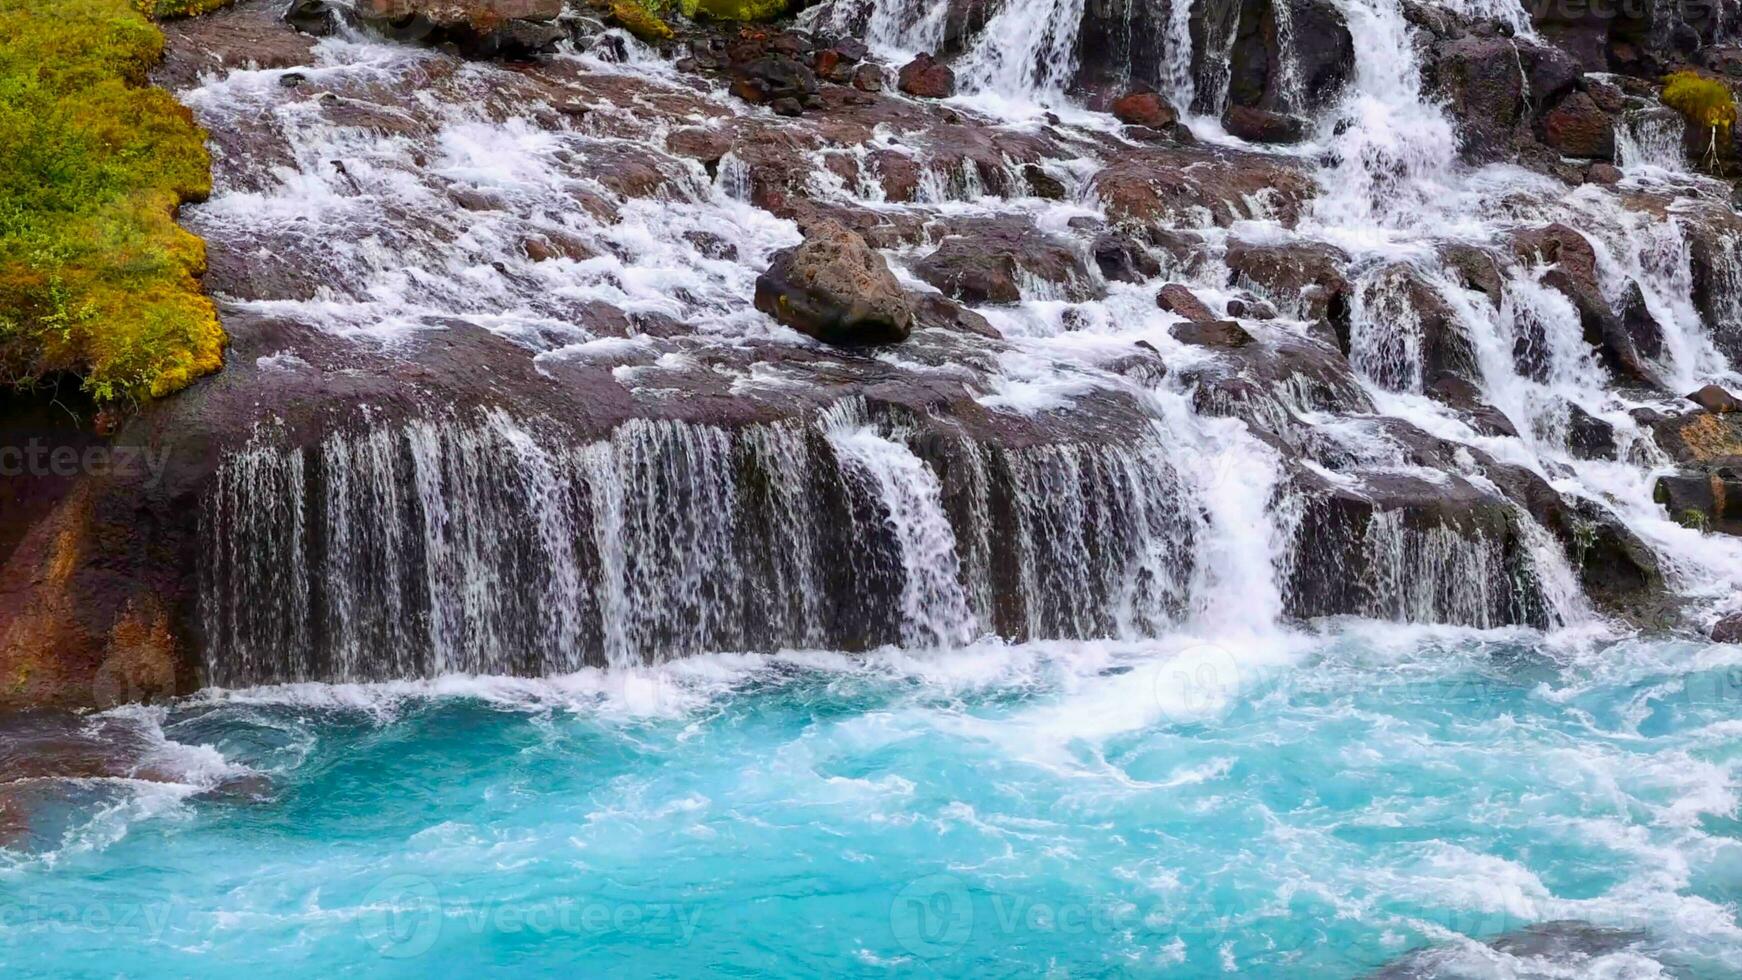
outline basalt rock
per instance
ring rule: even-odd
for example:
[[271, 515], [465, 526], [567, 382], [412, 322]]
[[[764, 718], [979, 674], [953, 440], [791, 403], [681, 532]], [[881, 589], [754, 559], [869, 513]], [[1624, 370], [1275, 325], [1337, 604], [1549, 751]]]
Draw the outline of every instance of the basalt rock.
[[861, 236], [837, 222], [825, 222], [809, 229], [803, 244], [776, 252], [769, 270], [756, 280], [755, 306], [786, 325], [825, 342], [845, 346], [885, 344], [906, 340], [911, 330], [914, 314], [899, 283], [883, 259]]
[[[1337, 7], [1325, 0], [1213, 0], [1193, 6], [1190, 22], [1193, 76], [1197, 79], [1195, 112], [1215, 113], [1233, 105], [1275, 112], [1309, 112], [1333, 103], [1353, 72], [1355, 59], [1351, 35]], [[1286, 5], [1286, 11], [1279, 13], [1278, 4]]]
[[1489, 436], [1517, 437], [1519, 433], [1509, 418], [1497, 408], [1485, 401], [1479, 388], [1471, 381], [1462, 377], [1450, 375], [1438, 378], [1426, 387], [1428, 396], [1463, 413], [1466, 421], [1477, 433]]
[[1734, 535], [1742, 535], [1742, 469], [1725, 466], [1705, 471], [1671, 473], [1659, 477], [1654, 488], [1654, 500], [1664, 507], [1671, 519], [1691, 528]]
[[1565, 156], [1606, 160], [1613, 159], [1615, 152], [1614, 120], [1585, 92], [1574, 92], [1545, 114], [1542, 119], [1543, 139], [1546, 144]]
[[1657, 374], [1635, 343], [1628, 325], [1610, 306], [1602, 291], [1597, 272], [1595, 252], [1581, 233], [1563, 223], [1520, 231], [1513, 237], [1513, 248], [1519, 260], [1527, 264], [1546, 263], [1553, 265], [1541, 278], [1541, 282], [1566, 296], [1578, 312], [1586, 341], [1596, 348], [1603, 364], [1621, 379], [1653, 387], [1660, 385]]
[[1567, 441], [1568, 449], [1574, 457], [1584, 459], [1616, 459], [1618, 451], [1614, 428], [1611, 424], [1593, 416], [1576, 404], [1567, 404]]
[[1276, 245], [1235, 242], [1228, 247], [1226, 262], [1233, 275], [1233, 283], [1252, 289], [1278, 305], [1279, 309], [1309, 321], [1325, 320], [1335, 325], [1346, 343], [1348, 327], [1350, 284], [1344, 273], [1349, 257], [1338, 248], [1326, 244], [1302, 242]]
[[1015, 303], [1038, 290], [1041, 296], [1076, 301], [1097, 297], [1102, 291], [1089, 271], [1080, 250], [1072, 243], [1020, 221], [993, 219], [964, 223], [913, 267], [914, 274], [953, 298], [972, 305]]
[[1230, 134], [1250, 142], [1265, 144], [1287, 144], [1299, 142], [1306, 137], [1306, 121], [1297, 116], [1239, 105], [1229, 107], [1222, 120], [1224, 127]]
[[1157, 297], [1157, 306], [1184, 318], [1190, 322], [1202, 324], [1215, 323], [1218, 319], [1189, 288], [1180, 284], [1174, 283], [1163, 286]]
[[432, 44], [451, 43], [470, 55], [480, 57], [516, 57], [552, 49], [557, 42], [567, 36], [567, 30], [555, 22], [564, 12], [563, 0], [358, 0], [353, 9], [357, 17], [365, 24], [397, 40]]
[[1140, 229], [1174, 231], [1181, 227], [1226, 227], [1243, 218], [1272, 217], [1292, 227], [1317, 190], [1313, 179], [1294, 162], [1271, 156], [1176, 148], [1148, 147], [1124, 151], [1096, 175], [1092, 183], [1110, 218], [1119, 223]]
[[954, 94], [956, 82], [953, 69], [927, 54], [920, 54], [901, 68], [898, 74], [898, 86], [901, 91], [915, 97], [938, 99], [947, 98]]
[[1711, 628], [1710, 635], [1712, 640], [1719, 643], [1742, 644], [1742, 613], [1734, 613], [1722, 619]]
[[1175, 339], [1190, 345], [1226, 349], [1242, 348], [1253, 342], [1252, 336], [1234, 320], [1211, 320], [1206, 321], [1189, 320], [1185, 323], [1176, 325], [1170, 330]]
[[1688, 395], [1688, 399], [1708, 412], [1721, 415], [1742, 412], [1742, 400], [1716, 384], [1708, 384]]
[[1154, 91], [1140, 90], [1126, 94], [1113, 102], [1110, 110], [1116, 118], [1129, 125], [1143, 126], [1164, 131], [1177, 123], [1177, 114], [1164, 98]]

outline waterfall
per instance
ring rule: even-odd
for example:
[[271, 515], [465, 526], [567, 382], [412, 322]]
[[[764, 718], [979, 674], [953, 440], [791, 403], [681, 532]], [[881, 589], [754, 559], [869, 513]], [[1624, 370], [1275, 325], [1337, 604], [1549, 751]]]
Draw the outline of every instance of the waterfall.
[[867, 477], [899, 549], [902, 576], [901, 633], [905, 647], [938, 647], [964, 644], [973, 638], [976, 628], [962, 584], [955, 534], [943, 510], [941, 485], [935, 473], [905, 445], [869, 427], [864, 425], [832, 431], [828, 436], [838, 455]]
[[1668, 108], [1656, 107], [1624, 113], [1615, 133], [1616, 163], [1630, 173], [1686, 174], [1686, 161], [1683, 139], [1686, 124], [1679, 114]]
[[1059, 99], [1072, 80], [1077, 68], [1077, 41], [1087, 0], [1006, 0], [959, 64], [959, 73], [966, 89], [1038, 103]]
[[202, 624], [207, 681], [220, 685], [309, 680], [365, 680], [452, 673], [536, 674], [661, 660], [706, 651], [957, 645], [989, 632], [1019, 639], [1155, 636], [1185, 619], [1199, 581], [1193, 544], [1204, 532], [1160, 432], [1120, 445], [1062, 444], [1000, 449], [956, 437], [920, 436], [843, 402], [811, 423], [781, 422], [730, 429], [666, 421], [630, 420], [606, 439], [570, 444], [549, 428], [492, 410], [473, 418], [419, 419], [354, 435], [336, 434], [307, 449], [275, 446], [272, 432], [225, 462], [203, 504]]

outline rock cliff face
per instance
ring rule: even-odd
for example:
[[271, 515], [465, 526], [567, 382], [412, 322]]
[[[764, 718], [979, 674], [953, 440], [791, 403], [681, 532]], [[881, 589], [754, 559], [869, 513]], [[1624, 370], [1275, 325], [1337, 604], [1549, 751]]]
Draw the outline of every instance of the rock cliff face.
[[[790, 25], [700, 27], [676, 19], [631, 37], [610, 10], [546, 5], [296, 6], [245, 3], [174, 26], [159, 77], [212, 133], [216, 192], [182, 219], [209, 243], [208, 287], [234, 344], [226, 371], [101, 433], [44, 398], [7, 405], [8, 445], [72, 449], [82, 462], [0, 473], [0, 703], [84, 705], [155, 698], [207, 685], [416, 676], [452, 670], [535, 673], [725, 649], [949, 645], [988, 632], [1013, 638], [1151, 635], [1192, 621], [1332, 617], [1550, 627], [1597, 616], [1653, 630], [1713, 619], [1736, 573], [1733, 412], [1682, 398], [1708, 382], [1736, 390], [1728, 359], [1742, 355], [1742, 229], [1722, 179], [1688, 162], [1686, 124], [1654, 99], [1660, 70], [1731, 65], [1718, 20], [1463, 19], [1440, 7], [1371, 0], [1063, 4], [829, 2]], [[306, 33], [340, 28], [373, 31], [374, 42], [319, 45]], [[86, 466], [87, 448], [137, 466]]]

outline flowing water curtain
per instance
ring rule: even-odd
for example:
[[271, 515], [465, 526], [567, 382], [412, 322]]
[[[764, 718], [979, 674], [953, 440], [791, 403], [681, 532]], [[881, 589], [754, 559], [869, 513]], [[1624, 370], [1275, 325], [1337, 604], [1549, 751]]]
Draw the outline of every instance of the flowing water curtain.
[[786, 422], [727, 429], [668, 421], [630, 420], [604, 440], [571, 445], [550, 431], [494, 411], [469, 419], [426, 419], [327, 438], [313, 448], [277, 448], [271, 438], [226, 460], [203, 504], [206, 561], [200, 603], [208, 681], [224, 685], [303, 680], [358, 681], [450, 673], [547, 674], [604, 664], [626, 665], [704, 652], [799, 647], [958, 646], [990, 632], [1023, 639], [1154, 636], [1185, 618], [1198, 579], [1194, 552], [1205, 531], [1164, 441], [1148, 436], [1131, 445], [1051, 445], [1005, 450], [951, 435], [918, 436], [901, 424], [872, 420], [851, 400], [812, 423]]

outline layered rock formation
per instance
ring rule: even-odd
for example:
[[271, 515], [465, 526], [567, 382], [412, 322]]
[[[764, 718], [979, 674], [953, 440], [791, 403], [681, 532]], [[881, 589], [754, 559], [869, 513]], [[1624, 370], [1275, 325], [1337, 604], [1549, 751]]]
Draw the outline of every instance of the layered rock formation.
[[[90, 705], [159, 697], [207, 684], [415, 676], [451, 670], [534, 673], [724, 649], [949, 645], [986, 632], [1014, 638], [1146, 636], [1219, 615], [1295, 621], [1324, 616], [1549, 627], [1599, 616], [1636, 628], [1694, 628], [1722, 597], [1684, 611], [1680, 523], [1733, 531], [1731, 414], [1681, 400], [1701, 383], [1736, 384], [1725, 358], [1742, 354], [1742, 228], [1721, 185], [1664, 143], [1653, 82], [1590, 72], [1726, 63], [1700, 25], [1660, 26], [1470, 22], [1437, 7], [1314, 3], [1102, 4], [1030, 37], [1038, 12], [1010, 1], [919, 8], [835, 0], [794, 26], [672, 25], [632, 40], [610, 10], [473, 7], [410, 40], [374, 6], [279, 10], [257, 2], [175, 27], [160, 82], [180, 93], [212, 135], [217, 191], [183, 218], [210, 246], [207, 282], [235, 344], [227, 371], [99, 436], [36, 401], [13, 406], [21, 437], [155, 454], [157, 471], [0, 478], [13, 501], [0, 540], [0, 699]], [[1400, 32], [1403, 91], [1357, 91], [1378, 24]], [[379, 32], [376, 46], [312, 48], [305, 35], [336, 17]], [[1421, 123], [1407, 134], [1364, 119], [1391, 106]], [[984, 96], [1036, 103], [992, 115]], [[1627, 468], [1631, 483], [1597, 479], [1596, 466]], [[1254, 144], [1305, 142], [1309, 152], [1265, 152]]]

